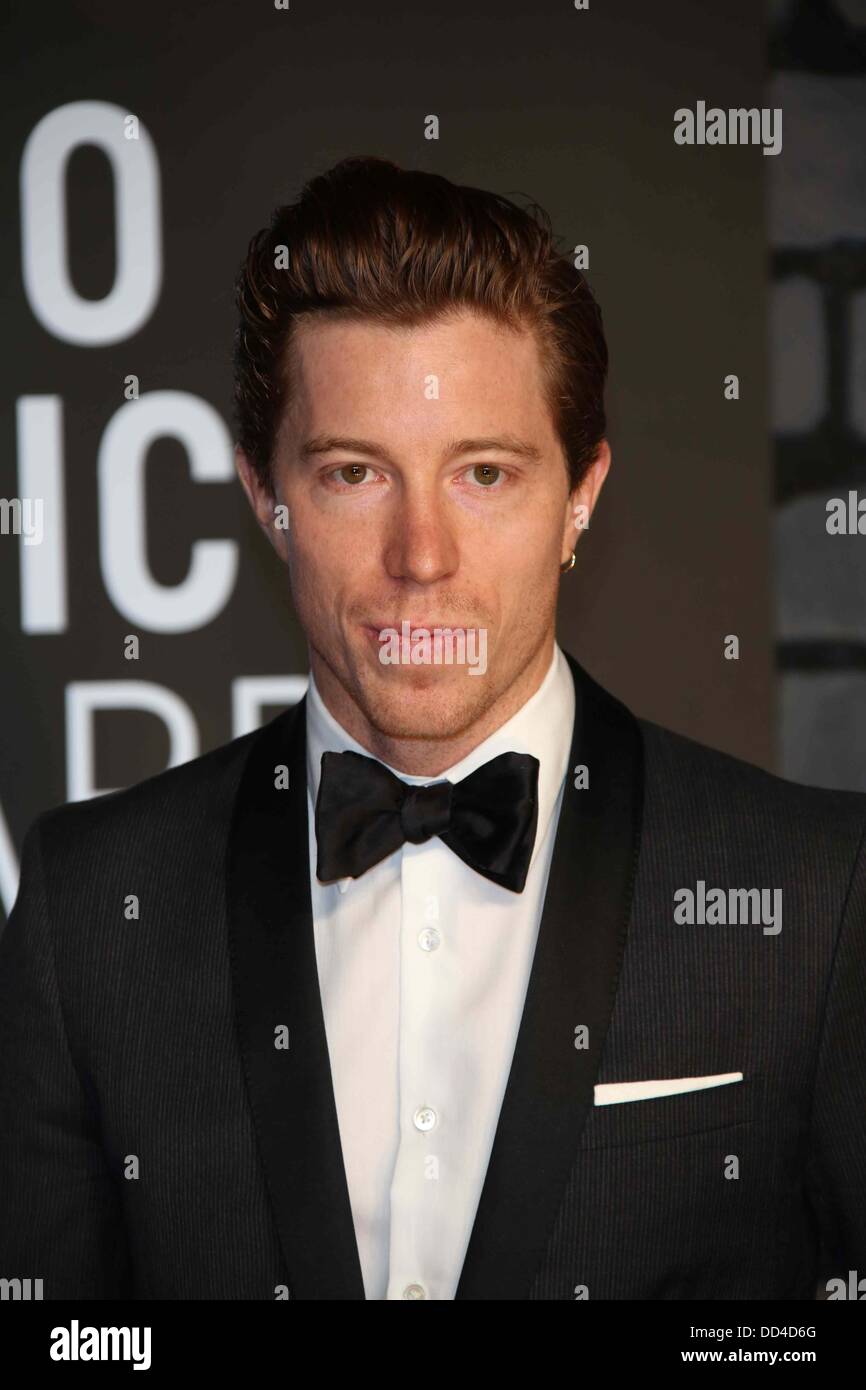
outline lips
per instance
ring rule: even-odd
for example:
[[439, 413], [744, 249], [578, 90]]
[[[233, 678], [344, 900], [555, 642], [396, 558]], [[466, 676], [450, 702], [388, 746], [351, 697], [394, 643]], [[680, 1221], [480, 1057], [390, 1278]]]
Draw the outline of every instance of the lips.
[[395, 621], [376, 622], [363, 625], [378, 635], [382, 631], [387, 630], [402, 633], [404, 623], [408, 622], [409, 632], [450, 629], [454, 632], [465, 632], [469, 630], [461, 623], [451, 623], [437, 619], [425, 620], [413, 620], [399, 619]]

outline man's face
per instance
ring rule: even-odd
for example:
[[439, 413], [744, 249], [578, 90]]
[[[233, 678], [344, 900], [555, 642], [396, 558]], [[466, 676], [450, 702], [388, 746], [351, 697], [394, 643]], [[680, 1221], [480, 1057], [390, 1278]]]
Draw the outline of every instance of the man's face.
[[[282, 421], [273, 463], [273, 498], [257, 487], [241, 455], [240, 473], [263, 528], [288, 565], [296, 610], [307, 635], [314, 677], [344, 705], [347, 696], [371, 727], [390, 739], [449, 739], [464, 733], [533, 668], [543, 675], [551, 656], [560, 565], [576, 544], [573, 507], [582, 500], [591, 509], [609, 459], [607, 452], [580, 492], [570, 495], [565, 460], [545, 401], [536, 340], [528, 330], [513, 334], [478, 313], [466, 312], [417, 327], [396, 328], [316, 317], [298, 327], [294, 341], [294, 395]], [[470, 664], [383, 664], [381, 630], [418, 627], [476, 630], [475, 664], [486, 641], [486, 670], [472, 675]], [[274, 528], [274, 507], [288, 508], [288, 529]]]

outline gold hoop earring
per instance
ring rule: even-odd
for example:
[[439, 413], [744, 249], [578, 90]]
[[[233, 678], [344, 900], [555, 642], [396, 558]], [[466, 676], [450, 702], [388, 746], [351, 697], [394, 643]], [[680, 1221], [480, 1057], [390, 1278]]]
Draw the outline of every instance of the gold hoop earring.
[[570, 559], [560, 565], [560, 573], [563, 574], [567, 573], [574, 567], [576, 560], [576, 554], [573, 549]]

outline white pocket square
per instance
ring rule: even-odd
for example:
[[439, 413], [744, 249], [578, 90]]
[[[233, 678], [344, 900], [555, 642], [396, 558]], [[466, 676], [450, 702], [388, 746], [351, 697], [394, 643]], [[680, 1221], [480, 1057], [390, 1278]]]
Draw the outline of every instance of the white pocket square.
[[725, 1085], [744, 1080], [742, 1071], [701, 1077], [692, 1077], [603, 1084], [594, 1086], [594, 1105], [603, 1105], [642, 1100], [672, 1095]]

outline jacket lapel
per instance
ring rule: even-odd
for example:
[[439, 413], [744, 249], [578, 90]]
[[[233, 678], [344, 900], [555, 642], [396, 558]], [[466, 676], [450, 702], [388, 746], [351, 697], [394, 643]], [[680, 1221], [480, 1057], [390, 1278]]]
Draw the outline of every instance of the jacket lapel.
[[[628, 710], [594, 682], [566, 652], [575, 683], [576, 712], [571, 754], [540, 928], [519, 1032], [487, 1172], [455, 1299], [526, 1300], [550, 1235], [590, 1107], [624, 952], [639, 843], [643, 793], [642, 740], [637, 722]], [[573, 768], [584, 763], [590, 772], [588, 789], [575, 790]], [[588, 1048], [575, 1049], [574, 1034], [580, 1024], [588, 1027]]]
[[[227, 874], [229, 937], [239, 1042], [252, 1112], [287, 1269], [291, 1299], [341, 1300], [365, 1297], [343, 1160], [317, 972], [309, 874], [306, 772], [306, 698], [263, 728], [253, 740], [237, 794], [228, 845]], [[280, 790], [274, 785], [279, 765], [289, 767], [289, 788]], [[288, 1048], [275, 1047], [276, 1029], [288, 1029]]]

